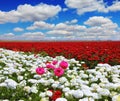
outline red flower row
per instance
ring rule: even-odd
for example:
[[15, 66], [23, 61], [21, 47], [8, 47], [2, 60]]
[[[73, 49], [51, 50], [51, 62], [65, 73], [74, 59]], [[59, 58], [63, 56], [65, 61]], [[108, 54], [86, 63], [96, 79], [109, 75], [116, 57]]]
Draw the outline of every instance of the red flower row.
[[42, 52], [44, 54], [46, 53], [51, 56], [54, 57], [54, 56], [63, 55], [68, 58], [75, 58], [81, 60], [95, 61], [99, 62], [108, 63], [112, 64], [112, 63], [116, 64], [120, 64], [120, 41], [107, 41], [103, 42], [0, 42], [0, 47], [1, 47], [14, 50], [15, 51], [23, 51], [28, 52], [30, 51], [36, 53]]

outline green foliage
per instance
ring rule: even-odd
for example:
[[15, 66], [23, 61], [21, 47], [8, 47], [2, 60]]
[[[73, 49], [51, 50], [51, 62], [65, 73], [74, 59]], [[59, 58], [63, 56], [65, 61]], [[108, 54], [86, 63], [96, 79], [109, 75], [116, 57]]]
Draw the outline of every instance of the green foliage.
[[40, 52], [39, 54], [44, 57], [49, 55], [48, 54], [48, 53], [44, 51]]
[[0, 61], [0, 65], [1, 67], [5, 67], [6, 65], [4, 62]]
[[0, 87], [0, 100], [7, 99], [9, 99], [11, 101], [16, 101], [20, 100], [29, 101], [40, 101], [40, 98], [38, 94], [31, 93], [27, 93], [27, 92], [22, 89], [24, 88], [17, 87], [16, 89], [12, 89], [4, 87]]

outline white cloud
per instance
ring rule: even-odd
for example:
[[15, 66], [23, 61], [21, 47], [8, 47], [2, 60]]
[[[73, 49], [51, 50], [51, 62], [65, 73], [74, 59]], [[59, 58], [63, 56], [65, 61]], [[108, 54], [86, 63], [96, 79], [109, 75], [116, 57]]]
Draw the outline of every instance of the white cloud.
[[116, 36], [116, 34], [117, 36], [119, 32], [118, 31], [118, 25], [110, 20], [111, 19], [107, 18], [99, 16], [93, 16], [95, 17], [91, 17], [85, 22], [83, 23], [90, 26], [85, 30], [84, 35], [85, 36], [89, 37], [89, 35], [95, 37], [92, 39], [97, 40], [104, 40], [109, 39], [107, 40], [112, 40], [112, 37]]
[[[117, 24], [113, 22], [112, 21], [110, 18], [108, 18], [100, 16], [93, 16], [95, 17], [90, 17], [88, 20], [84, 22], [85, 25], [84, 26], [82, 25], [68, 23], [64, 22], [66, 23], [59, 23], [54, 26], [53, 30], [48, 31], [46, 34], [50, 35], [54, 37], [62, 37], [68, 39], [70, 38], [74, 40], [118, 40], [118, 38], [114, 36], [118, 36], [120, 39], [119, 35], [120, 31], [118, 31], [119, 28]], [[70, 20], [69, 22], [71, 22]], [[115, 39], [112, 39], [113, 38]]]
[[6, 33], [2, 35], [8, 37], [13, 37], [15, 35], [12, 33]]
[[44, 38], [44, 34], [41, 32], [28, 32], [21, 35], [21, 37], [22, 37], [26, 40], [41, 40], [39, 39]]
[[15, 32], [19, 32], [24, 31], [24, 29], [19, 27], [17, 27], [13, 29]]
[[26, 32], [28, 33], [24, 33], [21, 35], [16, 35], [12, 33], [8, 33], [1, 35], [0, 36], [0, 40], [43, 40], [45, 36], [42, 32]]
[[62, 11], [65, 12], [69, 9], [67, 8], [63, 8]]
[[59, 23], [54, 26], [53, 30], [48, 31], [47, 34], [55, 35], [56, 36], [58, 35], [61, 36], [59, 35], [64, 36], [69, 36], [81, 31], [83, 31], [87, 28], [85, 26], [74, 24], [70, 23], [70, 25], [68, 22], [68, 25], [65, 21], [65, 23]]
[[76, 19], [74, 19], [70, 21], [66, 21], [65, 23], [59, 23], [55, 25], [56, 24], [45, 23], [47, 22], [41, 21], [37, 21], [35, 22], [30, 26], [25, 29], [29, 30], [34, 30], [38, 29], [43, 30], [65, 30], [70, 31], [77, 30], [81, 30], [85, 29], [85, 26], [82, 26], [75, 24], [79, 21]]
[[78, 22], [78, 20], [77, 19], [73, 19], [72, 21], [71, 19], [71, 23], [73, 23], [73, 24]]
[[90, 26], [95, 26], [93, 27], [98, 26], [100, 26], [110, 28], [110, 29], [113, 28], [113, 29], [118, 27], [116, 23], [114, 23], [108, 18], [106, 18], [102, 16], [93, 16], [95, 17], [91, 17], [85, 22], [83, 23]]
[[75, 24], [76, 25], [71, 25], [63, 23], [60, 23], [56, 25], [54, 29], [57, 30], [61, 30], [74, 31], [79, 31], [87, 29], [85, 28], [87, 27], [80, 25], [82, 26]]
[[15, 35], [12, 33], [6, 33], [1, 35], [0, 36], [0, 40], [9, 40], [13, 39]]
[[[118, 27], [119, 28], [117, 24], [113, 22], [112, 21], [110, 18], [108, 18], [100, 16], [93, 16], [95, 17], [91, 17], [86, 21], [84, 23], [85, 25], [84, 26], [82, 25], [68, 23], [64, 22], [66, 23], [60, 23], [56, 24], [53, 30], [52, 31], [48, 31], [47, 34], [51, 35], [58, 38], [63, 37], [64, 40], [65, 38], [69, 40], [70, 40], [71, 37], [71, 40], [116, 40], [120, 39], [120, 35], [119, 36], [120, 31], [118, 31]], [[118, 38], [114, 36], [118, 36], [119, 38]]]
[[104, 2], [103, 0], [65, 0], [65, 4], [70, 8], [76, 9], [78, 14], [80, 15], [86, 13], [87, 12], [91, 12], [95, 11], [102, 12], [106, 13], [110, 11], [120, 11], [120, 1], [118, 1], [114, 2], [111, 6], [107, 6]]
[[[24, 33], [21, 35], [14, 35], [13, 33], [3, 34], [5, 35], [0, 35], [0, 39], [4, 39], [23, 40], [119, 40], [120, 38], [120, 29], [116, 23], [112, 22], [113, 21], [109, 18], [98, 16], [92, 16], [94, 17], [90, 17], [86, 22], [85, 20], [84, 25], [79, 25], [75, 23], [69, 23], [63, 22], [65, 23], [60, 23], [56, 24], [56, 25], [44, 22], [38, 22], [33, 24], [32, 27], [35, 26], [39, 28], [39, 27], [45, 29], [49, 29], [49, 30], [38, 32], [30, 32]], [[73, 21], [68, 21], [71, 22]]]
[[66, 21], [65, 23], [68, 24], [75, 24], [79, 21], [76, 19], [74, 19], [70, 21]]
[[108, 7], [108, 10], [112, 11], [116, 11], [120, 10], [120, 2], [115, 2], [112, 6]]
[[69, 31], [63, 30], [51, 30], [53, 31], [48, 31], [47, 34], [55, 35], [56, 36], [61, 35], [59, 36], [63, 35], [67, 35], [65, 36], [70, 35], [74, 33]]
[[58, 5], [56, 6], [44, 4], [41, 4], [34, 6], [27, 4], [23, 5], [19, 5], [17, 8], [17, 10], [12, 10], [8, 12], [0, 11], [0, 24], [10, 22], [14, 23], [20, 21], [36, 21], [45, 20], [49, 18], [53, 17], [58, 14], [58, 12], [62, 11], [61, 10], [61, 7]]
[[55, 25], [54, 24], [50, 24], [43, 21], [37, 21], [33, 23], [33, 25], [26, 28], [27, 30], [31, 30], [40, 29], [44, 29], [42, 30], [46, 29], [49, 30], [47, 29], [52, 29]]

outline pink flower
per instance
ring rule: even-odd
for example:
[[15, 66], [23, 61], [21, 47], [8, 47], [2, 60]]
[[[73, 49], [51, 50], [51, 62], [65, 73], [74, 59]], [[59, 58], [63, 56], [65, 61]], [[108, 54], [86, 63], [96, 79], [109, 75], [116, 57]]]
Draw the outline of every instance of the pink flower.
[[68, 66], [68, 62], [67, 62], [63, 60], [63, 61], [60, 62], [59, 66], [63, 68], [64, 69], [66, 69]]
[[54, 69], [55, 68], [54, 65], [50, 64], [48, 64], [47, 63], [46, 68]]
[[43, 75], [45, 73], [45, 69], [43, 67], [40, 67], [36, 68], [36, 73], [40, 75]]
[[54, 65], [55, 65], [59, 62], [57, 60], [53, 60], [52, 63]]
[[36, 54], [33, 55], [35, 56], [33, 57], [38, 58], [38, 55]]
[[64, 73], [64, 69], [60, 67], [59, 68], [55, 68], [54, 70], [54, 74], [59, 77], [63, 75]]

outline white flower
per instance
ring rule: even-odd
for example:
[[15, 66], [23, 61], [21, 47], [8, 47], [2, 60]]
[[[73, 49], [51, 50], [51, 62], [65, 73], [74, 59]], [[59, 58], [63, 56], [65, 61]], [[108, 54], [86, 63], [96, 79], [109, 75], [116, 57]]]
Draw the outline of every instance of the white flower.
[[88, 89], [84, 89], [82, 90], [84, 95], [87, 96], [92, 96], [92, 92]]
[[9, 72], [8, 71], [4, 71], [3, 74], [9, 74]]
[[65, 97], [70, 97], [72, 94], [69, 93], [69, 91], [65, 93]]
[[38, 91], [36, 86], [32, 86], [30, 90], [32, 93], [37, 93]]
[[107, 83], [106, 85], [105, 83], [105, 88], [110, 89], [115, 88], [114, 85], [114, 83]]
[[93, 77], [89, 80], [92, 82], [98, 81], [98, 78]]
[[99, 83], [100, 87], [104, 88], [105, 87], [105, 83], [101, 83], [103, 82]]
[[1, 101], [10, 101], [7, 99], [3, 100]]
[[67, 99], [63, 98], [58, 98], [54, 101], [67, 101]]
[[65, 88], [65, 86], [60, 84], [59, 84], [58, 88], [62, 89]]
[[81, 66], [82, 65], [78, 63], [77, 66]]
[[110, 91], [109, 90], [104, 88], [105, 89], [101, 88], [96, 90], [99, 91], [97, 92], [101, 95], [106, 96], [110, 95]]
[[95, 99], [101, 99], [101, 95], [97, 93], [92, 93], [92, 97]]
[[83, 92], [79, 90], [76, 90], [72, 92], [72, 94], [75, 98], [79, 98], [83, 97]]
[[67, 92], [71, 89], [67, 87], [65, 88], [63, 88], [63, 92]]
[[91, 74], [96, 72], [95, 69], [88, 69], [87, 72]]
[[116, 77], [113, 77], [112, 79], [114, 83], [119, 83], [120, 81], [120, 79]]
[[62, 83], [65, 83], [67, 81], [66, 77], [62, 77], [59, 79], [60, 83], [64, 84]]
[[52, 83], [52, 87], [55, 88], [56, 88], [61, 84], [57, 81], [55, 81], [53, 85]]
[[46, 95], [50, 97], [54, 94], [50, 91], [46, 91]]
[[35, 74], [37, 75], [34, 75], [35, 80], [36, 79], [40, 79], [41, 77], [42, 76]]
[[109, 83], [108, 79], [104, 77], [102, 77], [100, 78], [101, 82], [105, 83]]
[[30, 79], [27, 81], [34, 84], [37, 83], [37, 80], [35, 79]]
[[24, 89], [26, 91], [29, 93], [31, 92], [31, 90], [30, 86], [25, 86]]
[[78, 100], [80, 101], [96, 101], [91, 97], [87, 97], [85, 98]]
[[81, 61], [81, 64], [85, 64], [85, 62], [83, 61]]
[[112, 101], [120, 101], [120, 94], [118, 95], [113, 96]]
[[105, 65], [101, 63], [100, 63], [96, 65], [99, 67], [101, 67]]
[[17, 82], [11, 79], [7, 79], [6, 81], [5, 79], [5, 83], [6, 83], [8, 88], [16, 89], [17, 83]]
[[7, 87], [7, 84], [3, 82], [4, 83], [0, 83], [0, 87]]
[[53, 89], [54, 88], [57, 88], [58, 86], [58, 84], [54, 84], [56, 83], [52, 84]]
[[80, 77], [84, 78], [88, 78], [88, 75], [86, 74], [81, 74]]
[[54, 83], [54, 79], [49, 79], [48, 82], [53, 83]]
[[44, 92], [42, 92], [38, 95], [43, 98], [46, 96], [46, 93]]
[[112, 97], [118, 94], [116, 93], [118, 92], [113, 91], [112, 90], [110, 96]]
[[22, 86], [26, 86], [26, 80], [24, 80], [20, 82], [19, 85]]
[[44, 97], [43, 99], [42, 97], [40, 101], [49, 101], [49, 99]]
[[18, 78], [16, 78], [20, 81], [23, 80], [23, 76], [18, 76]]
[[46, 82], [46, 80], [42, 78], [39, 80], [38, 79], [38, 83], [40, 83], [45, 84]]

